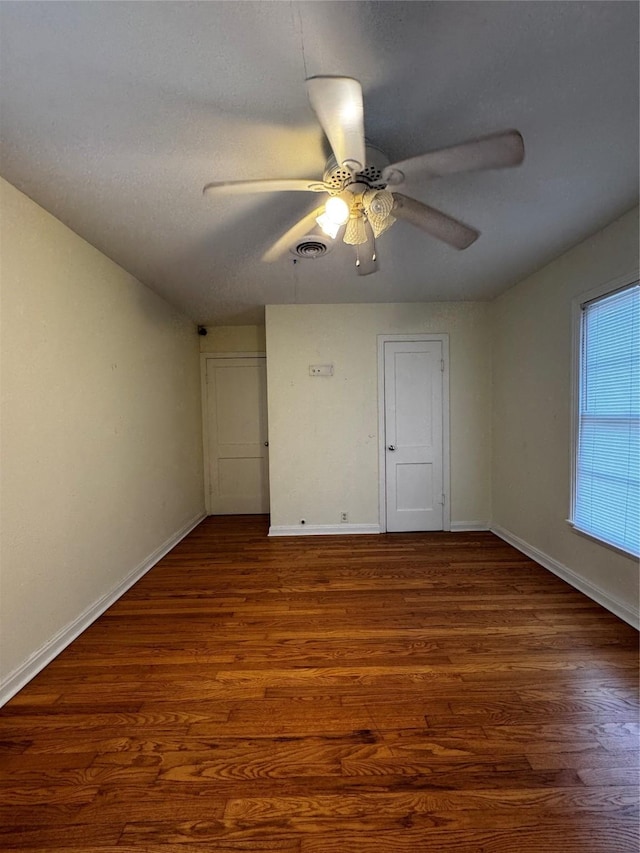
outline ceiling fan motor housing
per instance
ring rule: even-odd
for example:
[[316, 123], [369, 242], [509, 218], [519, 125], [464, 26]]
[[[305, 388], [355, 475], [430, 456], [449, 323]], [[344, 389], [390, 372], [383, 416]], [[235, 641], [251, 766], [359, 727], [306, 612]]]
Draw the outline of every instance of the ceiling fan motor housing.
[[389, 158], [379, 149], [374, 146], [366, 145], [366, 164], [362, 171], [356, 173], [354, 178], [352, 171], [346, 167], [338, 165], [335, 157], [331, 155], [327, 161], [323, 177], [328, 192], [332, 195], [338, 195], [353, 183], [364, 184], [367, 189], [384, 189], [387, 183], [382, 178], [383, 169], [389, 164]]

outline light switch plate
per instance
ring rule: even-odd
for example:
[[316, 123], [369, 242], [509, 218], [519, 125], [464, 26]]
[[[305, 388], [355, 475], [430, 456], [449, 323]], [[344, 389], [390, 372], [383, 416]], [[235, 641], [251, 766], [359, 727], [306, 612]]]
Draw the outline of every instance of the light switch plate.
[[309, 365], [309, 375], [314, 377], [319, 376], [332, 376], [334, 371], [333, 364], [324, 365]]

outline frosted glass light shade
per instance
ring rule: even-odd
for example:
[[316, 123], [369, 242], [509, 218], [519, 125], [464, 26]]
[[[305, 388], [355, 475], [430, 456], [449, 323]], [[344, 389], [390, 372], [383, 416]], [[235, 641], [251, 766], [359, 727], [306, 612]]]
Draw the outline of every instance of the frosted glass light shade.
[[341, 226], [341, 223], [336, 222], [329, 217], [326, 211], [316, 218], [317, 223], [325, 234], [333, 239], [335, 239]]
[[364, 217], [360, 215], [360, 216], [350, 218], [345, 229], [344, 240], [345, 243], [353, 245], [359, 245], [367, 242], [367, 237]]

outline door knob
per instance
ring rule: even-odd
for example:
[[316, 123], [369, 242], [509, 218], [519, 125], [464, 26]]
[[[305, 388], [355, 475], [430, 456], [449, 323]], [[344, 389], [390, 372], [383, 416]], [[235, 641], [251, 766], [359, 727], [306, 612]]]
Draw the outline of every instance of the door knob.
[[265, 447], [268, 447], [269, 446], [269, 442], [267, 441], [265, 441], [264, 444]]
[[395, 449], [396, 449], [394, 445], [389, 445], [388, 448], [389, 451], [395, 451]]

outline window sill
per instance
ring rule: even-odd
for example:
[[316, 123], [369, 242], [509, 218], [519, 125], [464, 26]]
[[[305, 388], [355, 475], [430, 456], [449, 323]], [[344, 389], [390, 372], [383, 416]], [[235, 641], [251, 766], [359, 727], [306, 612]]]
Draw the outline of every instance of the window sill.
[[574, 532], [587, 539], [611, 550], [625, 557], [637, 560], [640, 558], [640, 554], [629, 551], [617, 545], [612, 544], [577, 526], [571, 519], [567, 519], [566, 522]]

